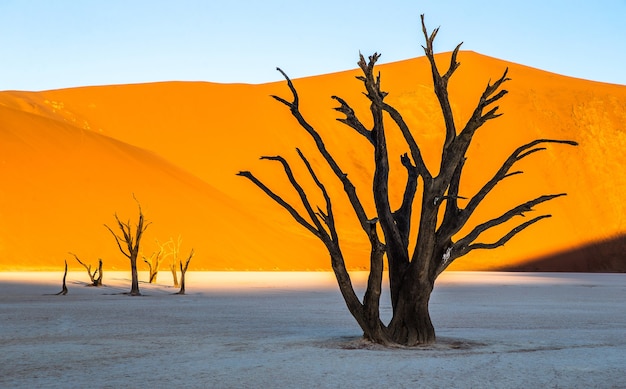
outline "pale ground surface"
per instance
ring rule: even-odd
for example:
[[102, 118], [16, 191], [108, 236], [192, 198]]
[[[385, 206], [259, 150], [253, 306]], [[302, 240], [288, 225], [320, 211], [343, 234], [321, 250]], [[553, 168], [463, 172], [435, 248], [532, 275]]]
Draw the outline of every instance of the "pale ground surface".
[[[128, 273], [105, 273], [106, 288], [85, 287], [85, 272], [68, 273], [68, 296], [43, 295], [61, 290], [61, 272], [49, 273], [0, 273], [0, 388], [92, 387], [97, 388], [145, 387], [208, 388], [367, 388], [371, 387], [416, 388], [622, 388], [626, 387], [626, 274], [469, 273], [450, 272], [441, 276], [431, 301], [432, 318], [438, 331], [439, 345], [420, 349], [387, 350], [365, 344], [359, 340], [360, 330], [347, 311], [330, 273], [189, 273], [186, 296], [174, 296], [170, 275], [160, 272], [160, 285], [141, 284], [143, 297], [130, 297], [118, 294], [129, 289]], [[363, 273], [354, 278], [362, 286]]]

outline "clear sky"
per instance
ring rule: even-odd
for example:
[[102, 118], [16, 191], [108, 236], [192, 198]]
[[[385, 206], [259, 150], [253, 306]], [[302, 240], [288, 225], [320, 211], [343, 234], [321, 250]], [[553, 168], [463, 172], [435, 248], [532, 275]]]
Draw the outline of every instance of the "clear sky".
[[425, 13], [428, 28], [441, 27], [435, 51], [449, 51], [462, 40], [464, 49], [565, 75], [626, 85], [626, 0], [506, 0], [492, 1], [470, 0], [289, 0], [0, 0], [0, 90], [43, 90], [78, 86], [180, 80], [193, 80], [229, 83], [262, 83], [282, 79], [275, 69], [278, 65], [294, 78], [355, 68], [358, 52], [369, 55], [375, 51], [382, 53], [381, 64], [423, 55], [419, 15]]

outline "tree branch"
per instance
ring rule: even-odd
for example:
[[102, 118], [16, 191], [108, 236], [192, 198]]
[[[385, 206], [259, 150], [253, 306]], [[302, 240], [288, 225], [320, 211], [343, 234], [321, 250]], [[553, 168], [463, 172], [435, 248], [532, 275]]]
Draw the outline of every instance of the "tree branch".
[[[459, 211], [455, 203], [448, 202], [447, 210], [438, 232], [442, 242], [448, 240], [462, 228], [469, 219], [479, 205], [492, 190], [496, 187], [498, 183], [506, 178], [523, 173], [520, 171], [509, 172], [513, 165], [522, 159], [546, 148], [536, 146], [540, 144], [551, 143], [562, 144], [576, 146], [577, 142], [565, 140], [541, 139], [537, 139], [519, 147], [511, 153], [509, 157], [505, 160], [500, 168], [494, 175], [469, 201], [465, 208]], [[458, 180], [460, 180], [462, 165], [457, 168], [461, 169], [454, 172], [450, 188], [451, 193], [458, 191]]]
[[[364, 75], [357, 78], [362, 81], [367, 92], [366, 95], [371, 102], [370, 107], [373, 125], [372, 132], [374, 139], [374, 157], [375, 167], [373, 181], [373, 195], [380, 226], [385, 238], [385, 248], [389, 267], [392, 308], [395, 309], [402, 275], [410, 262], [407, 245], [403, 243], [408, 241], [408, 231], [410, 227], [410, 210], [402, 209], [401, 213], [394, 214], [391, 209], [389, 198], [389, 159], [383, 119], [383, 114], [385, 107], [384, 99], [388, 94], [380, 90], [381, 84], [380, 72], [375, 77], [374, 72], [375, 63], [381, 55], [374, 53], [366, 63], [364, 56], [360, 55], [359, 65]], [[387, 112], [391, 112], [396, 123], [401, 128], [408, 142], [412, 142], [412, 137], [400, 115], [387, 105]], [[377, 256], [371, 255], [371, 267], [375, 270], [376, 276], [371, 276], [371, 288], [372, 294], [380, 286], [376, 283], [378, 279], [378, 272], [382, 272], [382, 267], [376, 262]], [[411, 203], [414, 194], [411, 193], [412, 187], [417, 181], [417, 177], [410, 172], [405, 193], [407, 204]], [[421, 161], [421, 155], [413, 140], [413, 147], [411, 151]], [[407, 155], [400, 161], [414, 169], [409, 160]], [[377, 249], [376, 242], [371, 241], [373, 250]], [[396, 220], [402, 220], [399, 225]], [[423, 174], [428, 174], [426, 170]]]
[[[121, 242], [125, 239], [120, 237], [107, 225], [105, 223], [104, 225], [111, 233], [115, 239], [118, 247], [122, 254], [129, 258], [131, 257], [131, 253], [126, 253], [123, 248]], [[116, 213], [115, 217], [118, 223], [122, 229], [124, 232], [123, 225], [119, 220], [119, 219]]]
[[[524, 216], [524, 213], [532, 211], [534, 206], [553, 199], [567, 195], [564, 193], [561, 194], [545, 195], [539, 197], [517, 206], [498, 217], [490, 220], [477, 226], [467, 235], [463, 238], [459, 240], [454, 244], [452, 258], [455, 258], [465, 254], [470, 250], [474, 248], [490, 248], [484, 244], [479, 245], [471, 245], [478, 237], [481, 234], [487, 230], [502, 224], [510, 220], [516, 216]], [[518, 232], [515, 232], [502, 242], [503, 245], [511, 237]]]
[[440, 228], [440, 229], [445, 226], [445, 220], [454, 220], [458, 215], [460, 211], [458, 204], [458, 198], [464, 198], [459, 196], [460, 182], [461, 177], [466, 158], [462, 158], [457, 165], [456, 169], [453, 174], [448, 189], [448, 194], [445, 213], [443, 218], [444, 222]]
[[320, 214], [323, 215], [322, 219], [327, 226], [330, 233], [330, 237], [333, 241], [338, 243], [338, 237], [335, 225], [335, 221], [333, 212], [332, 207], [331, 199], [322, 183], [318, 178], [311, 166], [308, 160], [304, 155], [299, 148], [296, 148], [297, 152], [307, 168], [309, 173], [320, 190], [325, 200], [326, 206], [326, 212], [325, 214], [318, 208]]
[[248, 179], [258, 187], [272, 199], [281, 206], [288, 211], [295, 220], [316, 236], [321, 239], [323, 237], [318, 230], [312, 225], [303, 217], [288, 203], [275, 193], [259, 180], [249, 171], [241, 171], [236, 175], [244, 177]]
[[71, 252], [68, 253], [73, 256], [86, 270], [87, 271], [91, 281], [94, 286], [98, 286], [96, 280], [96, 274], [98, 274], [99, 268], [95, 269], [93, 273], [91, 271], [91, 265], [88, 265], [81, 261], [77, 255]]
[[436, 64], [433, 47], [433, 42], [439, 29], [437, 27], [429, 36], [426, 28], [423, 13], [421, 16], [422, 29], [426, 42], [426, 47], [424, 47], [424, 52], [430, 63], [434, 86], [434, 90], [439, 102], [444, 119], [446, 130], [446, 134], [444, 146], [444, 150], [447, 149], [454, 140], [456, 136], [456, 130], [451, 107], [448, 96], [447, 88], [448, 82], [453, 73], [461, 65], [456, 60], [458, 52], [462, 43], [458, 44], [452, 53], [450, 65], [444, 76], [441, 76]]
[[291, 80], [281, 68], [277, 67], [276, 70], [280, 72], [286, 80], [289, 88], [292, 93], [293, 97], [293, 101], [291, 103], [284, 99], [275, 95], [272, 95], [273, 98], [286, 105], [291, 109], [292, 113], [298, 112], [299, 106], [299, 98], [296, 90]]
[[509, 92], [506, 90], [500, 90], [495, 96], [491, 97], [491, 95], [499, 89], [503, 83], [511, 79], [507, 77], [508, 71], [508, 66], [502, 75], [494, 84], [490, 84], [490, 80], [487, 84], [472, 115], [466, 124], [462, 132], [472, 134], [488, 120], [501, 116], [501, 114], [495, 114], [499, 107], [497, 106], [490, 110], [487, 114], [483, 114], [483, 110], [488, 106], [505, 96]]
[[407, 171], [407, 181], [405, 187], [402, 204], [398, 210], [394, 212], [394, 219], [403, 241], [404, 246], [408, 247], [411, 222], [411, 217], [414, 199], [417, 189], [418, 169], [412, 165], [410, 159], [406, 153], [401, 158], [401, 162]]
[[299, 111], [298, 106], [298, 97], [297, 92], [293, 84], [287, 75], [279, 68], [278, 69], [287, 81], [290, 90], [293, 96], [293, 102], [290, 103], [283, 99], [273, 95], [274, 98], [290, 107], [292, 115], [294, 116], [300, 125], [313, 139], [318, 149], [338, 179], [342, 182], [344, 190], [360, 223], [363, 230], [369, 233], [369, 229], [368, 218], [361, 202], [357, 195], [355, 187], [349, 179], [347, 174], [342, 170], [327, 149], [319, 133], [307, 122]]
[[190, 252], [190, 253], [185, 261], [184, 260], [185, 264], [183, 267], [183, 261], [180, 262], [181, 269], [181, 273], [186, 273], [187, 270], [190, 262], [193, 257], [195, 253], [195, 250], [192, 248]]
[[385, 103], [383, 105], [383, 110], [389, 114], [400, 130], [408, 146], [419, 173], [423, 177], [426, 182], [433, 178], [424, 161], [419, 147], [406, 123], [400, 113], [393, 107]]
[[483, 110], [489, 105], [506, 95], [507, 91], [503, 90], [499, 91], [494, 97], [489, 98], [505, 82], [509, 80], [506, 76], [508, 72], [508, 67], [502, 76], [493, 85], [488, 82], [486, 87], [482, 94], [472, 115], [461, 132], [449, 145], [449, 147], [444, 147], [440, 170], [440, 175], [442, 182], [442, 187], [447, 182], [453, 181], [459, 178], [454, 176], [455, 172], [460, 176], [462, 169], [458, 170], [459, 165], [465, 157], [475, 133], [486, 121], [501, 116], [496, 113], [499, 107], [495, 107], [485, 114], [483, 114]]
[[495, 174], [479, 191], [474, 197], [472, 197], [467, 206], [463, 211], [462, 219], [466, 221], [471, 215], [486, 196], [489, 193], [494, 189], [501, 180], [514, 175], [521, 174], [521, 172], [513, 172], [509, 174], [509, 171], [514, 164], [524, 158], [538, 151], [545, 150], [545, 148], [534, 148], [534, 146], [544, 143], [552, 143], [576, 146], [578, 142], [563, 140], [538, 139], [517, 148], [505, 161], [499, 170]]
[[77, 255], [71, 252], [68, 253], [73, 256], [74, 256], [77, 261], [85, 268], [92, 279], [93, 282], [93, 279], [91, 275], [91, 265], [88, 265], [82, 262]]
[[438, 266], [436, 275], [438, 275], [442, 272], [456, 259], [475, 249], [494, 249], [503, 245], [516, 235], [531, 225], [543, 219], [552, 217], [548, 214], [539, 216], [538, 216], [515, 227], [495, 242], [491, 243], [478, 243], [470, 244], [469, 246], [460, 248], [460, 251], [456, 252], [452, 255], [453, 246], [448, 247]]
[[[322, 240], [326, 240], [329, 239], [328, 234], [322, 226], [316, 214], [311, 205], [303, 188], [297, 181], [289, 164], [283, 157], [279, 156], [269, 157], [271, 156], [265, 156], [260, 159], [277, 161], [281, 163], [284, 169], [285, 173], [289, 180], [292, 186], [298, 194], [302, 203], [310, 218], [313, 222]], [[301, 157], [304, 156], [298, 151]]]
[[380, 88], [380, 73], [375, 77], [373, 73], [374, 68], [377, 61], [381, 55], [376, 53], [368, 57], [369, 61], [365, 61], [363, 54], [359, 53], [359, 60], [357, 64], [363, 72], [364, 76], [360, 76], [356, 77], [363, 82], [367, 92], [365, 94], [368, 99], [379, 108], [382, 108], [383, 100], [387, 96], [387, 92], [382, 91]]
[[362, 135], [372, 144], [374, 144], [374, 140], [372, 135], [372, 131], [368, 130], [360, 121], [356, 116], [353, 109], [348, 105], [346, 101], [341, 98], [337, 96], [332, 96], [331, 98], [339, 102], [340, 106], [333, 109], [344, 114], [347, 118], [337, 118], [336, 120], [345, 124], [352, 128]]
[[477, 243], [469, 245], [468, 251], [476, 249], [493, 249], [503, 245], [507, 242], [514, 236], [529, 226], [545, 218], [549, 218], [553, 215], [546, 214], [534, 218], [517, 226], [510, 231], [505, 235], [497, 241], [492, 243]]

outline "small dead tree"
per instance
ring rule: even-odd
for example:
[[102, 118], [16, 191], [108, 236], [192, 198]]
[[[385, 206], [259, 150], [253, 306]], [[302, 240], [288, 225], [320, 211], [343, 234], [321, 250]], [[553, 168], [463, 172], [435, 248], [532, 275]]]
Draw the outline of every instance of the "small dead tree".
[[171, 248], [172, 259], [170, 263], [170, 270], [172, 274], [174, 287], [178, 287], [179, 285], [177, 274], [177, 266], [181, 263], [181, 259], [179, 258], [180, 254], [180, 249], [182, 244], [182, 240], [180, 234], [175, 244], [172, 238], [168, 242]]
[[[469, 232], [462, 230], [478, 206], [499, 182], [523, 172], [511, 170], [515, 163], [545, 149], [547, 144], [577, 145], [573, 140], [536, 139], [515, 149], [491, 178], [472, 196], [466, 200], [460, 194], [460, 184], [469, 146], [477, 131], [488, 121], [500, 116], [496, 102], [505, 96], [507, 91], [501, 88], [507, 79], [508, 68], [494, 83], [488, 82], [473, 111], [463, 127], [458, 129], [448, 94], [448, 82], [460, 64], [457, 60], [460, 44], [453, 50], [447, 70], [442, 75], [435, 60], [433, 45], [438, 29], [428, 33], [422, 14], [422, 29], [426, 43], [424, 50], [430, 65], [434, 89], [445, 123], [445, 139], [441, 151], [441, 160], [436, 174], [427, 166], [417, 142], [400, 113], [384, 99], [389, 94], [381, 89], [381, 75], [375, 72], [375, 65], [380, 56], [377, 52], [367, 60], [361, 55], [358, 65], [363, 74], [356, 78], [362, 82], [369, 105], [371, 128], [367, 127], [344, 98], [332, 96], [339, 104], [336, 110], [346, 116], [336, 119], [365, 138], [373, 148], [374, 168], [371, 191], [376, 214], [368, 215], [354, 184], [326, 147], [320, 134], [305, 118], [300, 110], [298, 92], [289, 77], [279, 68], [292, 95], [292, 101], [272, 96], [287, 107], [299, 124], [312, 138], [319, 152], [341, 184], [362, 229], [370, 244], [370, 269], [365, 294], [362, 300], [356, 294], [344, 261], [330, 196], [306, 157], [297, 149], [299, 156], [324, 200], [325, 206], [318, 207], [310, 202], [304, 189], [296, 178], [288, 162], [282, 156], [267, 156], [260, 158], [280, 163], [292, 187], [297, 193], [306, 213], [299, 211], [250, 172], [242, 171], [237, 174], [248, 179], [288, 212], [300, 224], [321, 240], [329, 252], [332, 267], [347, 307], [363, 331], [365, 338], [378, 344], [411, 346], [436, 342], [435, 332], [429, 313], [429, 300], [437, 277], [455, 260], [473, 250], [492, 249], [503, 245], [526, 228], [552, 215], [540, 215], [520, 223], [493, 242], [478, 242], [482, 233], [515, 220], [515, 216], [523, 216], [537, 205], [565, 195], [565, 193], [543, 195], [513, 207], [495, 218], [474, 225]], [[389, 124], [394, 124], [404, 140], [408, 151], [398, 158], [405, 170], [406, 182], [403, 188], [388, 185], [390, 168], [387, 141]], [[381, 321], [379, 310], [385, 255], [388, 264], [392, 317], [387, 325]], [[401, 189], [402, 203], [396, 208], [391, 205], [390, 190]], [[415, 201], [418, 190], [418, 178], [421, 183], [421, 200]], [[419, 216], [413, 216], [414, 207]]]
[[194, 249], [192, 249], [183, 266], [183, 260], [180, 261], [181, 281], [180, 286], [180, 290], [176, 294], [184, 295], [185, 293], [185, 275], [189, 265], [190, 261], [192, 258], [194, 254]]
[[88, 265], [81, 261], [79, 257], [75, 254], [70, 252], [69, 254], [73, 255], [78, 262], [85, 268], [90, 278], [91, 282], [91, 286], [97, 287], [102, 286], [103, 273], [102, 268], [103, 264], [102, 259], [99, 258], [98, 266], [92, 273], [91, 269], [91, 265]]
[[138, 201], [137, 202], [139, 213], [138, 220], [136, 224], [134, 233], [129, 219], [127, 222], [122, 222], [116, 214], [114, 215], [119, 229], [121, 232], [121, 236], [115, 233], [112, 228], [105, 224], [105, 226], [114, 237], [119, 249], [123, 255], [129, 258], [131, 269], [131, 289], [128, 295], [135, 296], [140, 296], [137, 268], [137, 258], [139, 254], [141, 238], [142, 238], [145, 231], [150, 224], [145, 222], [141, 207]]
[[167, 248], [168, 242], [162, 244], [156, 239], [156, 243], [159, 248], [158, 252], [154, 252], [148, 257], [142, 256], [143, 261], [148, 265], [149, 271], [149, 283], [157, 283], [157, 277], [160, 265], [165, 258], [172, 253], [167, 252]]
[[68, 269], [67, 260], [65, 260], [65, 266], [64, 275], [62, 281], [62, 290], [59, 292], [54, 295], [65, 295], [68, 293], [68, 289], [66, 285], [66, 278]]

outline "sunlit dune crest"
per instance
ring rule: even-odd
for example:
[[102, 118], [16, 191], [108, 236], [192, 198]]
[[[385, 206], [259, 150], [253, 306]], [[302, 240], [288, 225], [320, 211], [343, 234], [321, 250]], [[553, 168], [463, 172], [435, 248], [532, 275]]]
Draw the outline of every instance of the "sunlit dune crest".
[[[250, 169], [287, 199], [294, 199], [293, 191], [278, 165], [258, 160], [261, 155], [282, 155], [295, 162], [295, 147], [302, 149], [322, 178], [335, 200], [348, 267], [366, 269], [369, 257], [366, 242], [336, 181], [316, 152], [313, 143], [281, 104], [269, 95], [290, 96], [285, 83], [255, 85], [194, 82], [167, 82], [162, 83], [89, 87], [39, 92], [0, 91], [0, 270], [59, 270], [66, 258], [72, 270], [81, 268], [67, 253], [71, 251], [93, 265], [102, 257], [106, 269], [126, 269], [127, 263], [104, 224], [114, 225], [116, 212], [122, 220], [137, 219], [137, 199], [151, 224], [144, 237], [144, 256], [149, 256], [157, 247], [155, 242], [182, 237], [182, 251], [196, 250], [190, 270], [328, 270], [331, 264], [322, 245], [278, 206], [236, 172]], [[487, 199], [470, 222], [477, 224], [540, 194], [565, 192], [569, 195], [538, 206], [536, 211], [554, 216], [530, 227], [500, 249], [474, 252], [452, 265], [451, 270], [489, 270], [518, 265], [549, 255], [621, 236], [626, 232], [626, 206], [622, 200], [626, 182], [623, 167], [626, 163], [626, 86], [600, 83], [566, 77], [468, 52], [459, 53], [461, 65], [450, 82], [449, 91], [459, 128], [470, 115], [483, 88], [509, 67], [508, 95], [501, 101], [500, 110], [504, 115], [482, 127], [470, 149], [460, 195], [471, 197], [517, 146], [537, 138], [573, 139], [581, 145], [576, 148], [548, 145], [548, 149], [523, 160], [517, 167], [526, 173], [505, 179]], [[325, 138], [327, 146], [350, 175], [364, 201], [371, 190], [372, 149], [359, 135], [335, 120], [338, 116], [331, 95], [338, 95], [350, 102], [367, 124], [368, 108], [355, 72], [351, 71], [293, 80], [300, 94], [301, 111]], [[442, 120], [431, 86], [432, 81], [425, 57], [380, 66], [383, 90], [390, 92], [386, 100], [401, 112], [421, 145], [427, 163], [436, 171], [443, 134]], [[399, 203], [404, 179], [400, 168], [390, 179], [398, 191], [392, 201]], [[404, 153], [402, 142], [390, 143], [391, 156]], [[311, 184], [311, 198], [322, 202]], [[450, 54], [441, 54], [439, 60], [447, 64]]]

